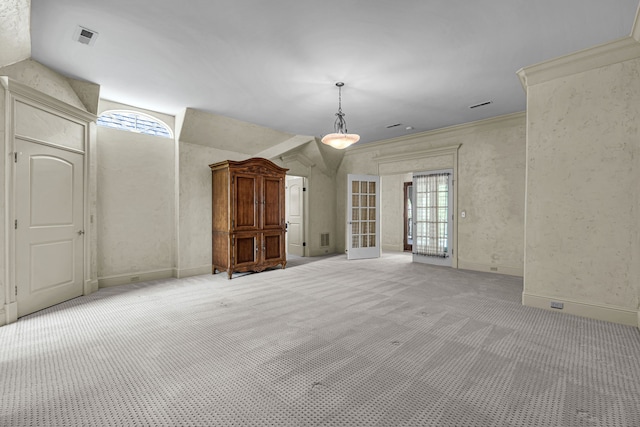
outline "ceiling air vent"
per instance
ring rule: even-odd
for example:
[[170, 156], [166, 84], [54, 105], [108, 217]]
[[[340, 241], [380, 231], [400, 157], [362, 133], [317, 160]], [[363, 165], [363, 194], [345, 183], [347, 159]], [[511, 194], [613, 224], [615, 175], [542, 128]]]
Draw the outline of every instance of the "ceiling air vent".
[[488, 105], [492, 103], [492, 101], [488, 101], [484, 102], [470, 106], [469, 108], [472, 109]]
[[74, 40], [75, 40], [83, 44], [89, 45], [93, 45], [99, 34], [95, 31], [91, 30], [84, 27], [78, 26], [74, 35]]
[[401, 126], [401, 123], [394, 123], [396, 124], [387, 125], [386, 128], [389, 129], [396, 127]]

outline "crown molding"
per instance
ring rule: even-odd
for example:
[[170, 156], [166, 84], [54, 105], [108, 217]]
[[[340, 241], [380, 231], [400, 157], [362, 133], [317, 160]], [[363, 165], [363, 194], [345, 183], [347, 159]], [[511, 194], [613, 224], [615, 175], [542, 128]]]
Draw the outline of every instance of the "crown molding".
[[407, 161], [418, 158], [422, 158], [433, 157], [456, 154], [462, 144], [457, 144], [451, 146], [435, 148], [421, 151], [414, 151], [407, 153], [379, 156], [373, 158], [372, 161], [379, 164], [384, 163], [393, 163]]
[[[640, 58], [640, 43], [633, 37], [628, 36], [608, 43], [599, 45], [557, 58], [522, 68], [516, 72], [524, 88], [556, 79], [633, 59]], [[638, 33], [640, 31], [634, 27], [634, 32]]]
[[510, 122], [516, 123], [525, 119], [527, 113], [523, 112], [517, 112], [477, 121], [437, 129], [374, 142], [362, 144], [362, 145], [355, 144], [345, 150], [345, 155], [357, 155], [365, 152], [377, 150], [400, 143], [407, 144], [414, 143], [418, 144], [423, 143], [425, 139], [432, 141], [479, 132], [486, 131], [502, 127], [506, 125]]

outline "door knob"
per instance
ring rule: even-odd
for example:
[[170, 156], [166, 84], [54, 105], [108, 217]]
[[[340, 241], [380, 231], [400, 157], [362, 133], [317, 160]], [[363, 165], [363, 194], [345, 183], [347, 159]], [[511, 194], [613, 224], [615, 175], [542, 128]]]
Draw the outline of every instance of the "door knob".
[[86, 232], [82, 231], [84, 230], [80, 230], [76, 233], [78, 233], [78, 235], [82, 235]]

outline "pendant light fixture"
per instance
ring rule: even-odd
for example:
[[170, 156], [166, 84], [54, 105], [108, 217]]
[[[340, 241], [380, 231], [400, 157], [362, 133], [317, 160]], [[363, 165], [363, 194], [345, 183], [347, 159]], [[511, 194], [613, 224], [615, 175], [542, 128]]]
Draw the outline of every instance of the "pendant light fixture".
[[342, 82], [337, 82], [336, 85], [339, 90], [339, 108], [336, 114], [337, 117], [334, 124], [334, 133], [325, 135], [321, 140], [322, 143], [329, 145], [337, 149], [343, 149], [359, 141], [360, 136], [356, 134], [349, 134], [346, 126], [346, 122], [344, 118], [345, 114], [342, 112], [341, 105], [341, 89], [345, 84]]

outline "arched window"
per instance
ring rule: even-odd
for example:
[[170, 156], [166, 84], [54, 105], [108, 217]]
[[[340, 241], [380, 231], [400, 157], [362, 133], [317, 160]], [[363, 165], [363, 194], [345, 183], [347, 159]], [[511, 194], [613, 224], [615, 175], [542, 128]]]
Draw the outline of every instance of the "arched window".
[[117, 110], [110, 110], [102, 113], [97, 120], [98, 125], [116, 129], [157, 136], [168, 138], [173, 138], [173, 134], [170, 128], [163, 122], [155, 118], [145, 114], [133, 111]]

